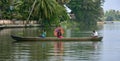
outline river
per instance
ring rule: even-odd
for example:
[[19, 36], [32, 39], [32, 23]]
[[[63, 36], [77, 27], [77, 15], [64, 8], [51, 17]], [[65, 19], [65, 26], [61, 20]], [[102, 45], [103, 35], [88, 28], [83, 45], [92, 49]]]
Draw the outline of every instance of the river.
[[[13, 42], [16, 40], [14, 40], [9, 36], [12, 34], [23, 36], [39, 36], [41, 28], [25, 28], [27, 29], [22, 28], [18, 28], [6, 29], [0, 30], [0, 61], [116, 61], [120, 60], [120, 46], [119, 48], [120, 42], [120, 22], [115, 22], [111, 24], [104, 24], [103, 26], [99, 25], [98, 26], [99, 29], [97, 31], [101, 34], [99, 35], [103, 36], [102, 42], [39, 42], [41, 41], [33, 42]], [[79, 31], [79, 29], [75, 28], [72, 29], [74, 30], [69, 29], [65, 31], [65, 37], [76, 37], [87, 36], [84, 34], [82, 33], [88, 33], [92, 31], [90, 30]], [[48, 28], [47, 32], [48, 36], [53, 36], [52, 32], [53, 30], [51, 29], [50, 31]]]

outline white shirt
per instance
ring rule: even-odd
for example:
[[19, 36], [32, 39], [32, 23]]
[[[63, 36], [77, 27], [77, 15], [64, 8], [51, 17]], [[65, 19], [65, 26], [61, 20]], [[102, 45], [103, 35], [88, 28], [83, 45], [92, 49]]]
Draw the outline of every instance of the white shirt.
[[98, 34], [99, 33], [95, 32], [94, 31], [93, 36], [98, 36]]

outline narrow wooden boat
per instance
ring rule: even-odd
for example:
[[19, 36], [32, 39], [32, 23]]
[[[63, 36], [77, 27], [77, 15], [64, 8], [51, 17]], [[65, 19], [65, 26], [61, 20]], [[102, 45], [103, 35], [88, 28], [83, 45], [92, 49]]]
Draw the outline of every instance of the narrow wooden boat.
[[0, 30], [2, 30], [4, 27], [5, 26], [0, 26]]
[[101, 41], [103, 37], [74, 37], [68, 38], [64, 38], [50, 37], [43, 38], [39, 37], [23, 37], [12, 35], [11, 36], [12, 38], [17, 41]]

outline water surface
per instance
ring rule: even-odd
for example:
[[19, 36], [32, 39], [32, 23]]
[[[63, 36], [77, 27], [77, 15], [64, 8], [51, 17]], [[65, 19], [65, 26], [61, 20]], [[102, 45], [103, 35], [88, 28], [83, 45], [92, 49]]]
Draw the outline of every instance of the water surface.
[[[42, 29], [36, 28], [28, 28], [26, 29], [22, 28], [8, 29], [0, 30], [0, 61], [118, 61], [120, 56], [120, 46], [119, 48], [120, 42], [120, 23], [118, 22], [116, 22], [112, 24], [104, 24], [104, 26], [99, 25], [97, 31], [104, 37], [102, 41], [103, 42], [39, 42], [41, 41], [35, 42], [14, 42], [14, 40], [9, 36], [12, 34], [18, 35], [21, 36], [39, 36], [41, 31], [40, 30]], [[73, 30], [69, 29], [65, 31], [65, 37], [74, 37], [89, 36], [89, 34], [85, 34], [90, 32], [92, 31], [88, 29], [88, 30], [81, 31], [81, 30], [74, 28]], [[53, 31], [52, 29], [47, 31], [48, 35], [49, 36], [53, 36], [52, 31]]]

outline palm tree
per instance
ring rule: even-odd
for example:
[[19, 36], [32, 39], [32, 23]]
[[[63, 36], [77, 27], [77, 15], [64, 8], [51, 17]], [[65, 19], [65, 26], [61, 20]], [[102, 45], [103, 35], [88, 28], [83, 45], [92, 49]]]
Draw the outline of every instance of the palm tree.
[[62, 21], [68, 20], [69, 18], [65, 9], [62, 5], [61, 5], [55, 0], [20, 0], [14, 4], [15, 6], [15, 8], [18, 14], [19, 12], [22, 17], [22, 19], [25, 19], [26, 17], [27, 21], [32, 20], [36, 20], [40, 22], [40, 24], [44, 25], [45, 24], [50, 24], [48, 25], [60, 23]]
[[69, 0], [56, 0], [59, 4], [63, 4], [62, 5], [67, 3], [71, 1]]
[[64, 7], [60, 5], [54, 0], [37, 0], [37, 2], [34, 7], [33, 14], [32, 16], [34, 17], [34, 16], [39, 19], [40, 22], [41, 20], [41, 24], [46, 25], [44, 24], [48, 24], [51, 25], [52, 23], [56, 24], [54, 23], [59, 23], [60, 21], [67, 20], [69, 18], [66, 11]]
[[6, 19], [10, 18], [10, 0], [0, 0], [0, 9], [2, 17], [2, 18]]

